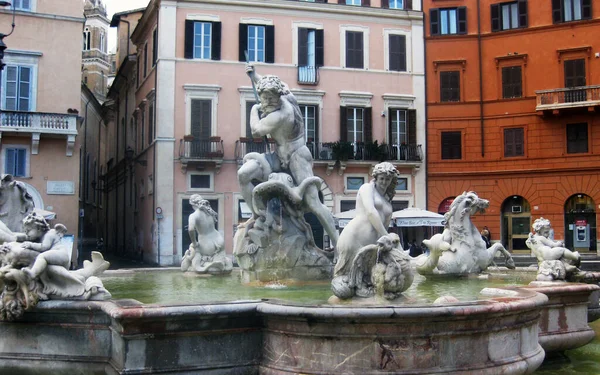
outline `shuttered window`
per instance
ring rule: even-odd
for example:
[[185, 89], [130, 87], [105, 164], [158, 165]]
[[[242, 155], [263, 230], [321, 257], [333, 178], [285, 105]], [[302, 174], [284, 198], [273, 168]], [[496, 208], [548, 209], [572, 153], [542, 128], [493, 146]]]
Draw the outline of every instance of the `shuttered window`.
[[[586, 74], [585, 59], [577, 59], [573, 60], [564, 60], [564, 71], [565, 87], [569, 88], [586, 86]], [[578, 102], [583, 102], [587, 100], [587, 93], [585, 89], [576, 90], [572, 89], [564, 93], [565, 97], [564, 99], [566, 103]]]
[[26, 177], [26, 161], [27, 153], [26, 149], [22, 148], [6, 148], [5, 153], [5, 159], [4, 174], [10, 174], [16, 177]]
[[303, 67], [307, 66], [314, 67], [319, 67], [324, 65], [324, 39], [323, 30], [310, 29], [304, 28], [298, 28], [298, 66]]
[[389, 70], [394, 71], [406, 71], [406, 36], [402, 35], [389, 35]]
[[191, 134], [196, 139], [208, 140], [211, 136], [211, 110], [212, 104], [210, 100], [205, 100], [193, 99], [191, 103]]
[[552, 0], [552, 11], [553, 23], [557, 23], [575, 21], [587, 19], [592, 19], [592, 0]]
[[246, 52], [250, 62], [259, 62], [274, 63], [275, 49], [275, 37], [274, 26], [270, 25], [259, 25], [239, 24], [239, 61], [246, 61]]
[[30, 11], [31, 9], [31, 0], [13, 0], [13, 4], [15, 9], [18, 10], [26, 10]]
[[5, 95], [5, 103], [4, 107], [6, 110], [21, 111], [31, 111], [32, 88], [32, 68], [27, 66], [18, 66], [8, 65], [6, 68], [6, 83], [4, 95]]
[[528, 17], [527, 0], [520, 0], [511, 2], [495, 4], [491, 4], [491, 16], [492, 32], [527, 27], [528, 23]]
[[441, 132], [441, 158], [445, 160], [448, 159], [462, 159], [461, 140], [461, 131], [449, 131], [447, 132]]
[[313, 105], [299, 105], [299, 107], [304, 119], [305, 131], [305, 142], [311, 142], [318, 143], [318, 138], [317, 140], [318, 132], [318, 107]]
[[440, 79], [440, 102], [456, 102], [460, 101], [460, 71], [444, 71], [439, 73]]
[[150, 145], [154, 139], [154, 124], [155, 120], [154, 103], [150, 103], [148, 111], [148, 145]]
[[158, 52], [158, 30], [156, 27], [153, 31], [152, 44], [152, 66], [155, 66], [157, 62]]
[[448, 8], [430, 9], [430, 35], [442, 35], [465, 34], [467, 33], [467, 21], [466, 14], [467, 10], [466, 7], [458, 7], [454, 8]]
[[504, 129], [504, 156], [507, 157], [524, 156], [524, 128], [513, 128], [511, 129]]
[[360, 142], [372, 142], [372, 109], [369, 107], [365, 108], [357, 107], [340, 107], [340, 141], [353, 143]]
[[203, 59], [220, 60], [221, 44], [221, 22], [204, 22], [189, 20], [185, 20], [185, 48], [184, 57], [187, 59]]
[[579, 123], [577, 124], [567, 124], [566, 130], [567, 134], [567, 153], [588, 153], [588, 127], [587, 123]]
[[364, 69], [363, 39], [363, 33], [354, 31], [346, 31], [346, 67], [351, 68]]
[[503, 98], [518, 98], [522, 97], [522, 71], [521, 66], [515, 66], [511, 67], [502, 67], [502, 84]]
[[381, 7], [384, 8], [395, 9], [399, 9], [412, 10], [412, 0], [382, 0], [381, 3]]

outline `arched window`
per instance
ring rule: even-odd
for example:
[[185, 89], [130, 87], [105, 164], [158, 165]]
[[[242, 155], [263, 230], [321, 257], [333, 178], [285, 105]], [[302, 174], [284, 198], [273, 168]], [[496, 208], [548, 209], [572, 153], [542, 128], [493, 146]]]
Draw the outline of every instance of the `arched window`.
[[438, 213], [440, 214], [444, 214], [450, 210], [450, 207], [455, 198], [456, 197], [448, 197], [441, 202], [438, 208]]

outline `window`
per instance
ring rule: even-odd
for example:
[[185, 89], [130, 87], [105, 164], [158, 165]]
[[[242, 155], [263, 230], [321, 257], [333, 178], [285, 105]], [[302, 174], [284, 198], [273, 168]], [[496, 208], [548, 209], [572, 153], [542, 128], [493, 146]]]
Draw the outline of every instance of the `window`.
[[527, 7], [527, 0], [519, 0], [516, 1], [491, 5], [491, 15], [492, 31], [499, 31], [527, 27], [528, 20]]
[[369, 142], [371, 139], [371, 108], [346, 107], [342, 107], [342, 121], [341, 140], [353, 143], [364, 142]]
[[456, 102], [460, 101], [460, 71], [441, 71], [440, 74], [440, 102]]
[[408, 143], [407, 128], [407, 110], [403, 109], [389, 109], [389, 115], [390, 122], [389, 124], [390, 144], [399, 146]]
[[567, 124], [567, 153], [588, 153], [588, 127], [587, 123], [580, 123], [578, 124]]
[[381, 0], [381, 8], [397, 9], [413, 10], [412, 4], [412, 0]]
[[24, 10], [31, 11], [32, 9], [32, 1], [30, 0], [13, 0], [13, 4], [15, 9], [18, 10]]
[[141, 72], [140, 67], [141, 54], [139, 54], [137, 55], [136, 64], [136, 78], [137, 82], [136, 83], [138, 88], [141, 82], [140, 76]]
[[240, 24], [239, 35], [239, 39], [240, 43], [239, 48], [239, 61], [246, 61], [246, 54], [247, 52], [249, 62], [261, 62], [274, 63], [274, 50], [275, 46], [274, 39], [274, 26], [268, 25]]
[[[189, 59], [220, 60], [221, 44], [221, 22], [207, 22], [201, 21], [185, 20], [185, 47], [184, 58]], [[156, 62], [157, 52], [157, 41], [154, 37], [155, 49], [153, 55], [154, 63]]]
[[149, 146], [152, 142], [154, 138], [154, 121], [155, 115], [154, 108], [154, 104], [153, 102], [149, 104], [148, 115], [148, 144]]
[[27, 66], [7, 65], [5, 69], [6, 73], [4, 78], [5, 82], [4, 99], [5, 99], [4, 108], [5, 110], [20, 111], [30, 111], [33, 109], [32, 102], [32, 91], [33, 67]]
[[317, 83], [317, 67], [320, 67], [324, 65], [324, 39], [323, 30], [310, 29], [306, 28], [298, 28], [298, 81], [301, 83]]
[[317, 126], [317, 116], [318, 108], [313, 105], [299, 105], [299, 107], [304, 119], [305, 137], [305, 142], [317, 142], [318, 129]]
[[461, 146], [461, 131], [447, 131], [441, 133], [441, 157], [443, 160], [450, 159], [462, 159]]
[[442, 35], [463, 34], [467, 34], [467, 28], [466, 7], [458, 7], [455, 8], [430, 9], [430, 31], [431, 35]]
[[16, 177], [27, 177], [27, 149], [23, 148], [13, 147], [5, 147], [5, 153], [4, 174], [10, 174]]
[[522, 97], [522, 75], [521, 66], [514, 66], [510, 67], [502, 67], [502, 86], [503, 98], [518, 98]]
[[368, 178], [367, 175], [346, 175], [345, 187], [345, 191], [350, 191], [354, 192], [358, 191], [361, 186], [367, 182], [368, 182]]
[[[566, 88], [570, 88], [586, 86], [586, 74], [585, 59], [576, 59], [572, 60], [564, 60], [564, 84]], [[571, 90], [565, 92], [565, 103], [579, 102], [587, 100], [587, 94], [585, 89], [577, 90]]]
[[418, 160], [418, 151], [416, 139], [416, 110], [411, 110], [396, 108], [389, 108], [388, 113], [388, 130], [390, 149], [389, 159], [393, 160]]
[[105, 43], [105, 36], [104, 32], [100, 32], [100, 39], [99, 41], [100, 45], [99, 47], [101, 52], [106, 52]]
[[345, 65], [347, 68], [351, 68], [364, 69], [363, 37], [363, 33], [354, 31], [346, 31], [346, 61]]
[[209, 172], [210, 173], [201, 173], [196, 172], [188, 174], [188, 189], [192, 190], [213, 191], [214, 187], [213, 182], [213, 174]]
[[406, 35], [389, 35], [389, 70], [394, 71], [407, 71], [406, 58]]
[[88, 28], [85, 28], [83, 34], [83, 50], [86, 51], [90, 50], [90, 32]]
[[557, 23], [573, 21], [592, 18], [592, 0], [552, 0], [552, 11], [553, 23]]
[[145, 139], [145, 106], [143, 107], [141, 107], [140, 116], [140, 124], [141, 132], [140, 143], [141, 149], [142, 151], [145, 147], [145, 143], [144, 145]]
[[408, 178], [398, 178], [396, 188], [395, 190], [398, 191], [404, 191], [408, 190]]
[[147, 75], [147, 65], [148, 51], [148, 47], [147, 42], [144, 46], [143, 57], [143, 77], [145, 78]]
[[361, 6], [362, 4], [362, 0], [344, 0], [346, 5]]
[[524, 156], [524, 128], [513, 128], [511, 129], [504, 129], [504, 156], [507, 157]]
[[197, 99], [193, 99], [191, 103], [191, 134], [194, 138], [194, 142], [190, 146], [190, 157], [197, 157], [201, 156], [210, 151], [210, 143], [209, 138], [211, 137], [212, 119], [212, 104], [211, 100]]
[[155, 66], [157, 62], [158, 50], [158, 34], [157, 36], [158, 29], [154, 29], [153, 33], [152, 42], [152, 64], [153, 68]]

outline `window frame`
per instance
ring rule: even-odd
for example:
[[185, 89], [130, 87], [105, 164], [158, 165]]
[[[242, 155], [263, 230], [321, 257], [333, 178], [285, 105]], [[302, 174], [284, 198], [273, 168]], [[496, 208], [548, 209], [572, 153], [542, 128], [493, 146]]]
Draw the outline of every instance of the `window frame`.
[[[454, 7], [436, 8], [430, 9], [430, 14], [429, 31], [431, 36], [467, 35], [468, 34], [467, 13], [467, 7], [463, 6], [458, 7]], [[454, 21], [456, 25], [456, 32], [450, 32], [450, 30], [444, 34], [442, 31], [442, 17], [445, 17], [449, 28], [451, 24], [450, 16], [450, 12], [455, 11]]]
[[[397, 73], [410, 73], [412, 70], [412, 59], [410, 58], [412, 54], [412, 36], [410, 31], [399, 29], [384, 29], [384, 70]], [[391, 57], [390, 50], [390, 40], [391, 36], [403, 36], [405, 39], [404, 52], [405, 64], [405, 70], [392, 70], [390, 66], [390, 61]]]
[[[194, 26], [192, 46], [193, 46], [192, 53], [192, 58], [198, 60], [212, 60], [212, 46], [213, 26], [213, 22], [201, 21], [194, 21]], [[207, 36], [209, 41], [208, 51], [205, 57], [205, 48], [208, 48], [204, 44], [204, 40]], [[199, 24], [201, 29], [200, 35], [196, 31], [196, 29]], [[205, 33], [205, 25], [209, 25], [209, 29], [208, 33]], [[197, 53], [197, 48], [200, 48], [201, 53], [199, 56]], [[198, 39], [200, 39], [200, 45], [197, 44]]]
[[[499, 32], [528, 27], [528, 0], [512, 0], [514, 1], [509, 1], [490, 5], [491, 27], [492, 32]], [[509, 13], [509, 21], [510, 25], [507, 29], [503, 27], [505, 19], [504, 14], [504, 7], [516, 5], [516, 18], [517, 26], [512, 28], [513, 15]]]
[[[461, 87], [461, 70], [441, 70], [439, 73], [439, 99], [440, 103], [452, 103], [461, 102], [461, 96], [462, 92]], [[459, 86], [455, 88], [451, 87], [444, 87], [444, 80], [443, 76], [445, 76], [450, 73], [459, 75], [457, 81], [458, 85]], [[457, 93], [457, 100], [450, 100], [455, 97], [453, 93], [456, 91]], [[445, 98], [445, 93], [451, 94], [452, 98]]]
[[211, 134], [214, 135], [218, 134], [217, 131], [218, 111], [219, 91], [221, 90], [221, 86], [217, 85], [191, 84], [184, 84], [185, 98], [185, 102], [186, 106], [185, 111], [185, 134], [191, 134], [191, 112], [192, 100], [196, 99], [203, 100], [211, 100]]
[[[340, 25], [340, 66], [345, 69], [369, 70], [369, 64], [370, 28], [365, 26], [345, 25]], [[363, 68], [354, 68], [346, 66], [346, 54], [347, 50], [346, 43], [346, 32], [363, 32], [362, 50], [363, 48]]]
[[[520, 65], [510, 65], [504, 66], [500, 68], [501, 74], [502, 95], [502, 99], [515, 99], [523, 97], [523, 66], [519, 64]], [[517, 87], [517, 83], [515, 82], [506, 83], [506, 78], [514, 78], [513, 73], [509, 73], [505, 78], [505, 73], [513, 70], [518, 67], [520, 73], [519, 76], [518, 88], [519, 94], [515, 96], [515, 91]], [[512, 92], [512, 96], [508, 95], [511, 90]]]
[[[214, 171], [201, 172], [199, 171], [195, 171], [186, 173], [186, 186], [188, 191], [192, 192], [215, 192], [215, 175]], [[193, 175], [209, 176], [210, 180], [208, 187], [192, 187], [192, 177]]]
[[4, 71], [1, 75], [0, 110], [6, 110], [6, 94], [7, 74], [6, 74], [8, 66], [25, 66], [31, 68], [30, 100], [29, 112], [36, 112], [37, 108], [37, 92], [38, 70], [38, 65], [40, 53], [17, 53], [10, 51], [12, 52], [6, 53], [3, 61], [6, 66], [4, 67]]
[[[29, 145], [19, 144], [3, 144], [2, 149], [0, 162], [2, 167], [3, 174], [11, 174], [15, 177], [22, 178], [26, 178], [31, 177], [30, 167], [31, 159], [31, 150]], [[8, 150], [12, 150], [14, 149], [25, 150], [25, 167], [24, 176], [18, 176], [14, 174], [8, 172], [6, 169], [7, 156], [6, 155]]]
[[351, 189], [349, 188], [348, 179], [357, 178], [362, 178], [364, 182], [360, 185], [370, 182], [369, 175], [366, 173], [345, 173], [344, 176], [344, 194], [356, 194], [360, 188], [360, 186], [356, 189]]
[[565, 5], [565, 0], [552, 0], [552, 16], [553, 24], [582, 21], [592, 19], [593, 13], [592, 0], [580, 0], [580, 7], [579, 12], [581, 17], [579, 19], [575, 19], [575, 6], [574, 1], [571, 0], [572, 9], [570, 9], [571, 13], [571, 19], [567, 20], [566, 18]]
[[[440, 160], [463, 160], [462, 143], [462, 130], [440, 130]], [[452, 147], [458, 147], [459, 157], [453, 157], [453, 155], [449, 155], [443, 151], [445, 150], [444, 145], [445, 145], [444, 138], [445, 135], [450, 135], [459, 136], [460, 141], [458, 145], [452, 145]], [[445, 154], [448, 157], [444, 157]]]
[[[15, 10], [22, 11], [31, 12], [35, 12], [36, 8], [37, 2], [36, 0], [29, 0], [29, 7], [23, 7], [22, 4], [24, 0], [13, 0], [14, 8]], [[16, 5], [17, 2], [19, 2], [19, 5]]]
[[[503, 143], [503, 158], [511, 158], [526, 157], [526, 136], [525, 127], [521, 126], [519, 127], [507, 127], [502, 129]], [[521, 150], [520, 154], [518, 151], [518, 143], [516, 137], [516, 136], [520, 134]], [[510, 144], [508, 143], [510, 136], [511, 137], [510, 133], [512, 133], [513, 140]]]
[[[221, 28], [222, 28], [219, 16], [197, 15], [188, 15], [185, 21], [184, 54], [184, 59], [207, 61], [212, 60], [216, 61], [221, 60]], [[195, 26], [197, 23], [210, 24], [210, 50], [209, 57], [204, 58], [195, 57], [195, 53], [196, 47], [194, 43], [196, 38], [195, 31]], [[156, 49], [156, 59], [158, 59], [158, 32], [155, 31], [157, 36]]]
[[[590, 131], [588, 123], [572, 123], [566, 124], [565, 131], [565, 139], [566, 153], [570, 155], [581, 154], [588, 154], [590, 151]], [[585, 137], [586, 135], [585, 144], [585, 151], [580, 151], [572, 149], [570, 151], [570, 142], [569, 138], [571, 134], [569, 130], [576, 126], [581, 127], [579, 130], [585, 129]], [[579, 144], [575, 144], [571, 146], [576, 148], [584, 146]], [[573, 142], [583, 142], [583, 140], [578, 140], [578, 139]]]

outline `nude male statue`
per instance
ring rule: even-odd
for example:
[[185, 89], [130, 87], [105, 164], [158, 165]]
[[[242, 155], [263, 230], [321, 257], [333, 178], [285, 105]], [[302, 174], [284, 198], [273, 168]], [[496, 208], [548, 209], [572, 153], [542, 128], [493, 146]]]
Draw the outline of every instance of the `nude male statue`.
[[[245, 70], [256, 85], [260, 103], [253, 106], [250, 116], [250, 125], [253, 136], [258, 137], [269, 135], [273, 138], [277, 146], [276, 152], [267, 154], [249, 153], [244, 157], [244, 163], [237, 173], [242, 195], [256, 219], [257, 214], [252, 204], [252, 192], [257, 182], [267, 181], [270, 174], [274, 172], [288, 172], [293, 177], [296, 184], [309, 177], [314, 176], [312, 168], [312, 156], [305, 143], [304, 136], [304, 123], [301, 112], [296, 99], [285, 84], [278, 77], [270, 75], [261, 76], [254, 72], [254, 66], [248, 64]], [[309, 211], [315, 214], [329, 236], [334, 247], [337, 242], [338, 235], [332, 215], [328, 208], [319, 200], [317, 187], [313, 185], [307, 189], [304, 203]], [[262, 113], [259, 117], [259, 109]]]

